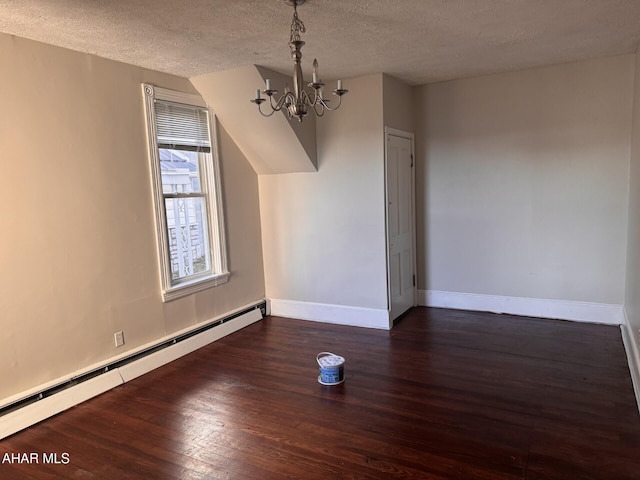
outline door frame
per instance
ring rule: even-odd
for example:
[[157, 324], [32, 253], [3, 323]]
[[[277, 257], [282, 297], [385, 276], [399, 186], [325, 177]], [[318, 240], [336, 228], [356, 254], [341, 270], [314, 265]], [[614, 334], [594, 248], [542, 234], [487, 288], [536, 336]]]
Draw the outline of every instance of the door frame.
[[386, 126], [384, 126], [384, 194], [385, 234], [387, 282], [387, 309], [389, 313], [389, 318], [390, 328], [392, 327], [395, 319], [391, 319], [391, 296], [390, 263], [389, 228], [388, 201], [388, 180], [387, 176], [388, 158], [388, 136], [394, 136], [411, 140], [411, 153], [413, 164], [411, 171], [411, 226], [412, 232], [411, 236], [412, 248], [412, 266], [414, 279], [413, 292], [413, 307], [417, 306], [417, 255], [416, 248], [417, 244], [416, 239], [416, 203], [415, 180], [416, 161], [415, 156], [415, 134]]

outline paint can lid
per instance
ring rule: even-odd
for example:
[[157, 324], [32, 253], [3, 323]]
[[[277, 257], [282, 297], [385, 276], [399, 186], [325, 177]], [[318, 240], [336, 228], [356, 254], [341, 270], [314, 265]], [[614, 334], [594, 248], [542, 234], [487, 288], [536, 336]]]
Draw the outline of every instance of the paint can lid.
[[317, 360], [318, 364], [322, 367], [332, 367], [339, 366], [345, 363], [345, 359], [342, 357], [334, 354], [330, 352], [322, 352], [317, 355]]

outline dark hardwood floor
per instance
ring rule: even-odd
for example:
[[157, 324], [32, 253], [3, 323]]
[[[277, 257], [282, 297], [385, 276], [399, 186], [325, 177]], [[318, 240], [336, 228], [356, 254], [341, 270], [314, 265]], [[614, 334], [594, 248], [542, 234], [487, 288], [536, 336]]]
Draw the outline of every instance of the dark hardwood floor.
[[[418, 308], [407, 314], [391, 332], [330, 325], [271, 317], [0, 442], [0, 454], [26, 452], [68, 454], [68, 464], [0, 464], [0, 479], [305, 479], [597, 479], [640, 479], [640, 419], [618, 327], [439, 309]], [[316, 353], [327, 350], [346, 357], [345, 384], [331, 387], [319, 385]]]

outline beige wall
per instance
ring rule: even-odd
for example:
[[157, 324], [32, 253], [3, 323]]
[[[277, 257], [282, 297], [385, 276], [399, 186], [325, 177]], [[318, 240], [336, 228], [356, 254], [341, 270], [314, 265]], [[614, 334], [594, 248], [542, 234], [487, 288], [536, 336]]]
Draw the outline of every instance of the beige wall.
[[633, 56], [620, 56], [423, 86], [416, 89], [419, 289], [603, 303], [622, 304], [624, 296], [626, 237]]
[[628, 317], [637, 345], [640, 345], [640, 49], [635, 57], [634, 97], [631, 148], [629, 210], [628, 221], [626, 287], [625, 306]]
[[[188, 80], [1, 34], [0, 56], [3, 60], [3, 73], [0, 77], [0, 136], [2, 183], [0, 190], [0, 344], [0, 399], [69, 374], [181, 329], [264, 297], [257, 177], [224, 130], [220, 130], [221, 157], [231, 273], [229, 284], [163, 305], [161, 298], [149, 166], [141, 90], [142, 81], [195, 94], [195, 90]], [[126, 347], [114, 348], [113, 332], [124, 330]]]
[[395, 78], [385, 74], [383, 77], [383, 104], [384, 126], [412, 133], [414, 132], [413, 89], [407, 85]]
[[384, 171], [382, 74], [347, 80], [344, 86], [350, 90], [339, 110], [317, 120], [318, 172], [274, 175], [259, 176], [266, 289], [269, 298], [334, 305], [342, 305], [386, 310], [385, 220], [384, 215]]

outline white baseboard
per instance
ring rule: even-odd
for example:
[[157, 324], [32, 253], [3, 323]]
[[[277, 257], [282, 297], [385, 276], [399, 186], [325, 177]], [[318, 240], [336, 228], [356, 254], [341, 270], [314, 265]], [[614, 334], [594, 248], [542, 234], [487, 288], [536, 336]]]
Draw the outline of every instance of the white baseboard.
[[623, 305], [531, 298], [476, 294], [429, 290], [418, 290], [418, 304], [424, 306], [489, 312], [569, 320], [593, 323], [620, 325], [624, 323]]
[[633, 328], [630, 324], [626, 310], [624, 308], [624, 313], [625, 323], [621, 327], [622, 336], [628, 362], [635, 395], [639, 411], [640, 413], [640, 354], [639, 335], [638, 333], [634, 334]]
[[295, 301], [276, 299], [269, 299], [271, 315], [276, 316], [336, 324], [390, 330], [389, 314], [387, 310], [383, 310], [348, 306]]
[[[254, 309], [227, 322], [193, 336], [146, 356], [63, 390], [58, 393], [34, 402], [2, 416], [0, 424], [0, 439], [4, 438], [85, 401], [175, 360], [204, 346], [262, 319], [260, 309]], [[191, 329], [192, 331], [205, 324], [210, 323], [214, 320], [202, 323]], [[114, 359], [102, 363], [106, 365], [112, 363]], [[157, 345], [164, 342], [158, 340]]]
[[255, 309], [230, 321], [168, 347], [146, 356], [136, 361], [124, 365], [118, 369], [125, 383], [173, 361], [251, 324], [262, 319], [262, 316], [259, 309]]
[[0, 439], [4, 438], [61, 412], [124, 383], [118, 372], [114, 370], [106, 373], [70, 388], [2, 416], [2, 421], [0, 427]]

